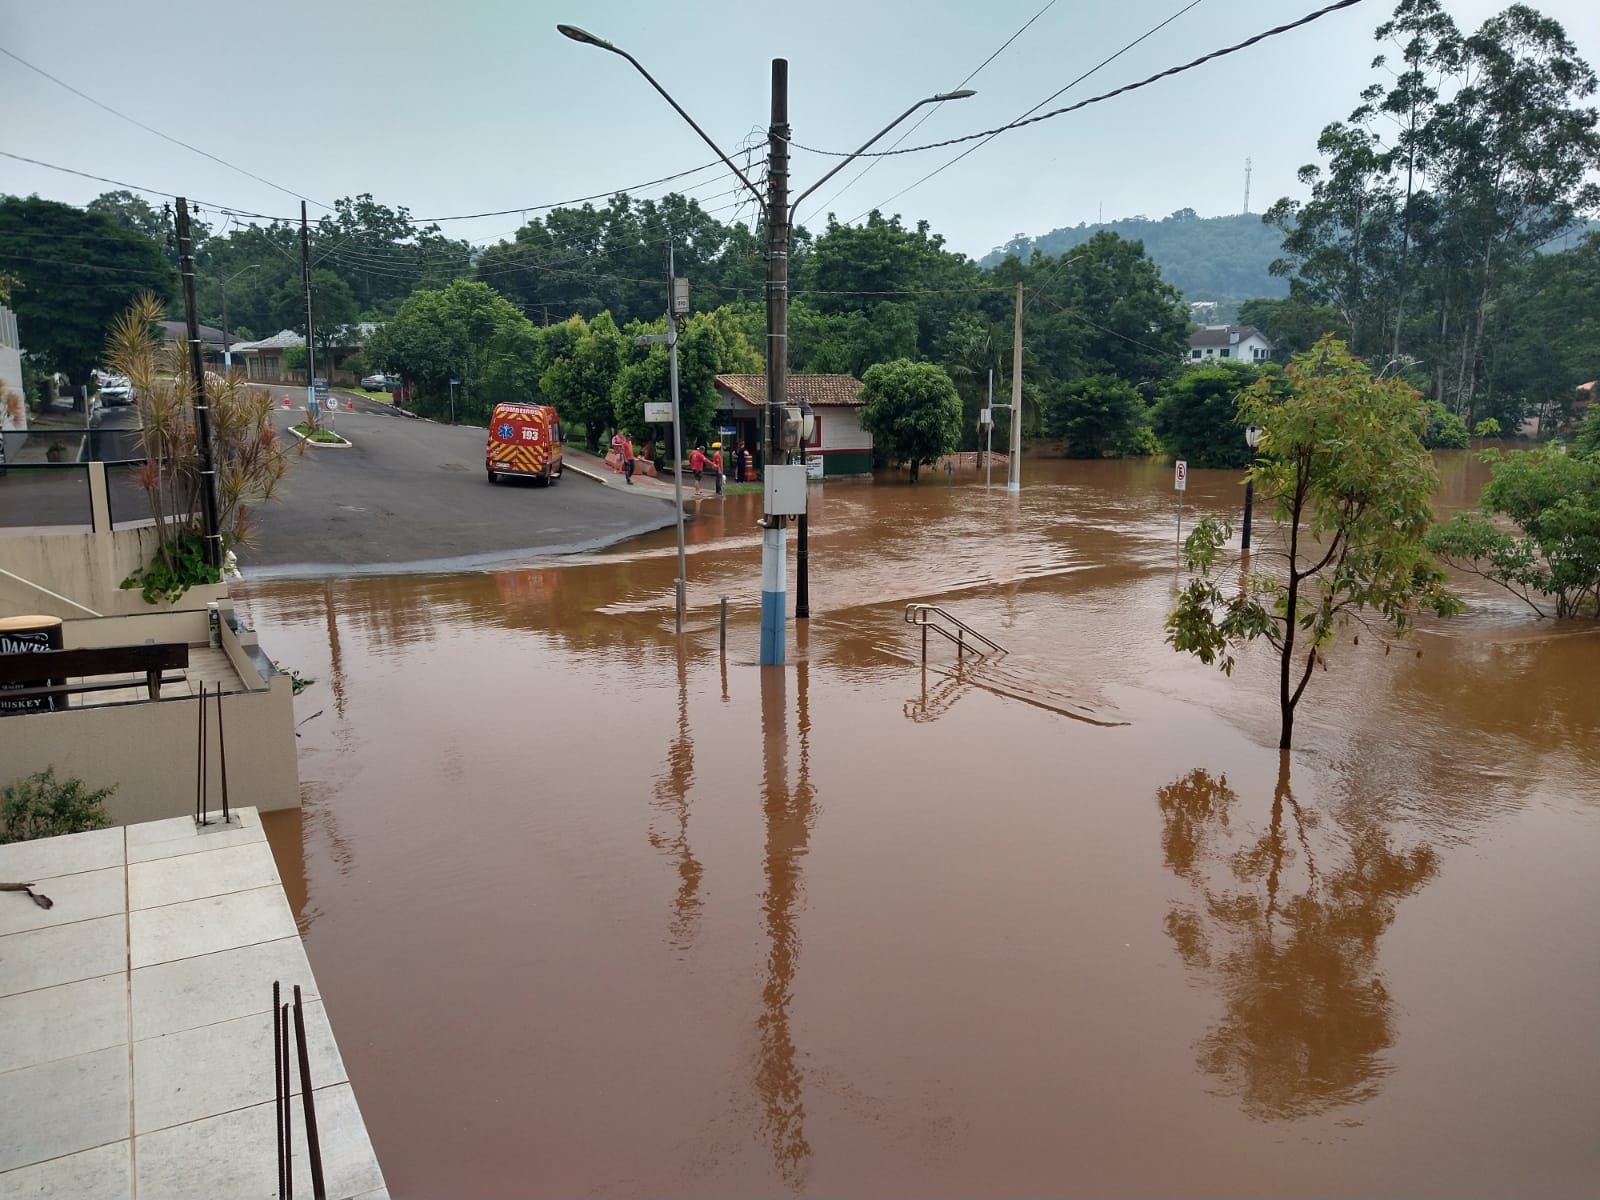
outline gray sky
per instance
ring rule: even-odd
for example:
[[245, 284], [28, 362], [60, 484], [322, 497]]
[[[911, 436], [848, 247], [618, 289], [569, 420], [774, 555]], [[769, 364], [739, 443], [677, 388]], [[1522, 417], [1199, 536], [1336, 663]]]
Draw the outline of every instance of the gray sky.
[[[0, 45], [128, 115], [318, 202], [365, 191], [420, 218], [553, 203], [681, 172], [713, 157], [625, 60], [559, 37], [555, 21], [578, 24], [632, 52], [730, 154], [760, 137], [768, 116], [770, 58], [789, 58], [792, 137], [802, 145], [850, 151], [919, 97], [955, 87], [1045, 4], [1045, 0], [772, 3], [767, 0], [465, 0], [322, 0], [164, 9], [120, 2], [0, 0]], [[875, 206], [928, 222], [955, 248], [978, 257], [1013, 234], [1142, 213], [1156, 219], [1186, 205], [1207, 216], [1243, 210], [1246, 155], [1253, 160], [1250, 211], [1301, 191], [1294, 177], [1327, 122], [1347, 116], [1372, 75], [1373, 29], [1393, 11], [1389, 0], [1369, 0], [1306, 27], [1141, 91], [998, 138], [902, 196], [890, 199], [965, 146], [887, 159], [835, 197], [862, 165], [853, 163], [801, 208], [801, 221], [819, 229], [829, 208], [846, 221]], [[0, 56], [0, 149], [114, 179], [271, 215], [298, 215], [298, 199], [130, 125]], [[1009, 122], [1185, 5], [1188, 0], [1058, 1], [970, 82], [978, 96], [934, 110], [906, 146]], [[1047, 107], [1056, 107], [1142, 77], [1313, 11], [1319, 0], [1205, 0]], [[0, 191], [83, 203], [111, 186], [0, 158]], [[1534, 7], [1560, 20], [1591, 65], [1600, 53], [1600, 11], [1591, 0], [1545, 0]], [[713, 210], [739, 199], [728, 173], [706, 171], [678, 184]], [[445, 223], [446, 230], [480, 243], [511, 234], [521, 216]], [[1465, 30], [1507, 5], [1490, 0], [1458, 0], [1447, 7]], [[797, 195], [835, 161], [797, 150], [792, 171]]]

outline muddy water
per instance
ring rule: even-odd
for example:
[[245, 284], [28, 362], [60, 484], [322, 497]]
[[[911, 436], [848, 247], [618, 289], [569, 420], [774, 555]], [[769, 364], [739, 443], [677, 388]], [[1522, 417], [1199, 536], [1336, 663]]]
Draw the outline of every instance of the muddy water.
[[[680, 650], [671, 632], [671, 533], [594, 556], [491, 574], [250, 585], [243, 600], [272, 653], [320, 681], [299, 698], [304, 815], [274, 824], [273, 842], [385, 1172], [397, 1197], [1546, 1195], [1591, 1193], [1600, 1177], [1596, 912], [1600, 905], [1600, 633], [1533, 620], [1507, 598], [1468, 589], [1472, 611], [1388, 653], [1371, 638], [1339, 650], [1302, 705], [1296, 753], [1280, 761], [1271, 664], [1247, 653], [1231, 680], [1165, 648], [1160, 627], [1177, 574], [1170, 469], [1136, 464], [1038, 462], [1019, 500], [977, 484], [831, 484], [815, 498], [810, 622], [792, 634], [787, 669], [758, 668], [758, 499], [706, 501], [690, 531], [691, 631]], [[933, 644], [925, 672], [903, 606], [937, 600], [1011, 651], [997, 663], [954, 667], [952, 646]], [[1234, 477], [1194, 472], [1185, 517], [1236, 503]], [[1442, 509], [1472, 502], [1482, 469], [1461, 455], [1443, 460]], [[729, 652], [718, 657], [715, 606], [730, 597]]]

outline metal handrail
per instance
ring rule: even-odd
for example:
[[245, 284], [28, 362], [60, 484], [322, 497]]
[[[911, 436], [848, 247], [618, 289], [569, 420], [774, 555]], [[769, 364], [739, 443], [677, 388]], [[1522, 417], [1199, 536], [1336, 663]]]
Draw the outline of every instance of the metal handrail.
[[[916, 603], [906, 605], [904, 617], [906, 623], [923, 627], [922, 650], [924, 663], [926, 662], [927, 632], [931, 628], [958, 646], [958, 659], [970, 648], [981, 657], [985, 654], [975, 646], [969, 647], [964, 639], [969, 635], [995, 653], [1006, 654], [1005, 648], [990, 638], [980, 633], [952, 614], [936, 605]], [[955, 633], [929, 618], [934, 615], [956, 627]]]

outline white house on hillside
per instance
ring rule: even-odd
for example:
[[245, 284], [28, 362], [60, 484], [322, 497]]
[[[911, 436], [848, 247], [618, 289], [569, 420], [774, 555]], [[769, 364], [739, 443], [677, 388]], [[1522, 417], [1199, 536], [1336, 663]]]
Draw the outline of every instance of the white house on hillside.
[[1251, 325], [1214, 325], [1201, 328], [1190, 335], [1188, 357], [1191, 362], [1211, 358], [1233, 359], [1249, 363], [1260, 363], [1270, 360], [1273, 350], [1272, 342]]

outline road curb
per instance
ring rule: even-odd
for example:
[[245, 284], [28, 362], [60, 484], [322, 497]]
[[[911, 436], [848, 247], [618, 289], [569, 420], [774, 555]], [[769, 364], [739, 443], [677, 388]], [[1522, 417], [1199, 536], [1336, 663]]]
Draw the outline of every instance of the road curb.
[[334, 443], [313, 441], [306, 436], [300, 433], [291, 424], [287, 431], [305, 445], [317, 449], [338, 449], [353, 448], [353, 442], [334, 431], [335, 435], [343, 440], [339, 443]]

